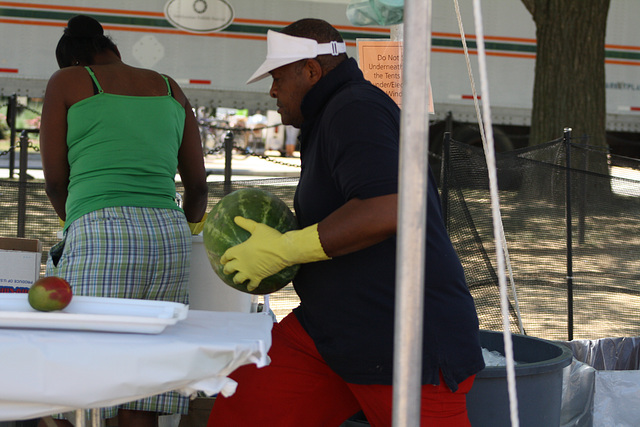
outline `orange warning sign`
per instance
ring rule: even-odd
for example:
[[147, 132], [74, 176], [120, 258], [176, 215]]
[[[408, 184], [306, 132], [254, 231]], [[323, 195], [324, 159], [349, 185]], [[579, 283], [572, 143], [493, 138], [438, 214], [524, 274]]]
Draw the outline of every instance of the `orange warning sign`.
[[[388, 94], [400, 107], [402, 103], [402, 95], [403, 83], [402, 79], [403, 61], [403, 50], [402, 41], [379, 40], [369, 39], [358, 39], [357, 41], [359, 66], [363, 73], [365, 78]], [[431, 94], [430, 92], [429, 107], [429, 112], [433, 112], [433, 103]]]

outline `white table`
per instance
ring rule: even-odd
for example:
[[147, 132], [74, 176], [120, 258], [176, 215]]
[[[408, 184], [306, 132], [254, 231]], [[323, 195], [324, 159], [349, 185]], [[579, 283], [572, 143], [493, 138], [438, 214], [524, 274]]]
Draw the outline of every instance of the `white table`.
[[63, 331], [27, 329], [0, 329], [0, 421], [29, 419], [62, 412], [111, 406], [173, 390], [192, 396], [200, 390], [210, 395], [217, 393], [228, 395], [234, 394], [237, 384], [226, 376], [239, 366], [252, 363], [261, 368], [269, 363], [267, 352], [271, 344], [272, 318], [263, 314], [190, 310], [187, 318], [157, 334]]

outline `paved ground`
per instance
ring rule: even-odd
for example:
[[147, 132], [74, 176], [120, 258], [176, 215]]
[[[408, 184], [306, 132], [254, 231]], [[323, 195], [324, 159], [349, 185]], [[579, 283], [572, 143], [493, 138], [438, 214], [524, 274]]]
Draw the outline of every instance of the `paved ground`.
[[[271, 152], [267, 151], [265, 156], [234, 154], [231, 161], [231, 173], [232, 179], [244, 179], [276, 177], [294, 177], [299, 176], [300, 168], [300, 160], [297, 155], [291, 158], [281, 157], [278, 151]], [[223, 154], [205, 156], [205, 165], [208, 175], [208, 181], [223, 181], [226, 161]], [[39, 153], [30, 153], [28, 157], [27, 168], [28, 175], [36, 179], [43, 179], [41, 158]], [[0, 156], [0, 178], [8, 178], [10, 161], [9, 155]], [[19, 163], [17, 155], [14, 165], [14, 177], [17, 178], [19, 173]], [[179, 175], [175, 178], [179, 181]]]
[[[265, 156], [256, 156], [240, 154], [236, 154], [232, 156], [231, 167], [232, 178], [243, 179], [250, 177], [262, 178], [269, 177], [295, 177], [299, 176], [300, 170], [300, 158], [297, 156], [288, 158], [280, 156], [279, 152], [267, 152]], [[210, 155], [205, 157], [205, 166], [209, 175], [207, 180], [224, 179], [224, 173], [226, 162], [224, 155]]]

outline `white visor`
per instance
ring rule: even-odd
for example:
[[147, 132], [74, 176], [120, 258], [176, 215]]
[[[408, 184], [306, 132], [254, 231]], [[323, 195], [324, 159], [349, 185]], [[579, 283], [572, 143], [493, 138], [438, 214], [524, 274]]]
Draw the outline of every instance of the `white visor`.
[[267, 77], [271, 71], [282, 66], [304, 59], [316, 58], [318, 55], [329, 54], [336, 56], [342, 53], [346, 53], [346, 44], [342, 42], [319, 43], [312, 39], [291, 36], [274, 31], [268, 29], [267, 38], [267, 43], [268, 51], [266, 59], [262, 64], [246, 83], [248, 84], [253, 83]]

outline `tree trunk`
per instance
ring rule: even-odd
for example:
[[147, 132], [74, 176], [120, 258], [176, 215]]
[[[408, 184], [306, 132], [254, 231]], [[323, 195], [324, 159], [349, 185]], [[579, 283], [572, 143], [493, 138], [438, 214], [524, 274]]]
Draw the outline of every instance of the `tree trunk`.
[[605, 94], [604, 47], [607, 18], [610, 0], [521, 0], [532, 14], [537, 30], [537, 48], [530, 145], [535, 145], [560, 137], [565, 127], [572, 128], [574, 137], [588, 136], [590, 145], [605, 146], [605, 131], [606, 107]]
[[[528, 145], [532, 146], [562, 137], [564, 128], [572, 128], [572, 141], [598, 147], [607, 147], [605, 132], [606, 111], [604, 62], [606, 26], [610, 0], [521, 0], [531, 14], [536, 25], [537, 48], [530, 139]], [[582, 170], [587, 163], [592, 172], [608, 175], [607, 157], [603, 152], [579, 150], [579, 153], [572, 154], [572, 166]]]

